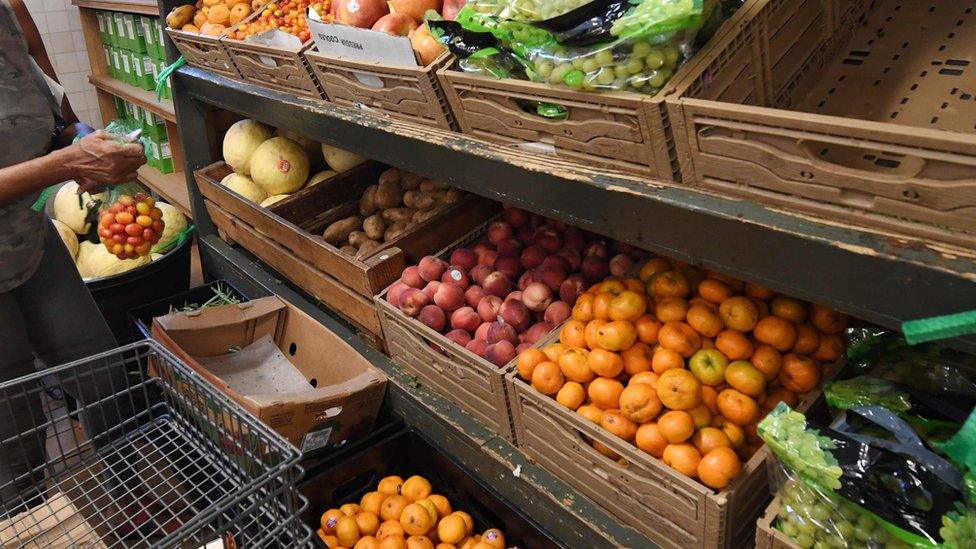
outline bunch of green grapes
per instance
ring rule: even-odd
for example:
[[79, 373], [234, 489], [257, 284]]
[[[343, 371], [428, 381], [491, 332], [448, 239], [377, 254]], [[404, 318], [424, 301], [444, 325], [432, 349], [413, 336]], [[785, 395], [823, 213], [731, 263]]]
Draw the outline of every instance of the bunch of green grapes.
[[967, 508], [959, 503], [956, 511], [948, 513], [942, 517], [942, 526], [938, 532], [943, 541], [944, 546], [950, 549], [961, 549], [976, 546], [976, 510]]
[[468, 3], [476, 12], [522, 21], [541, 21], [564, 14], [593, 0], [477, 0]]
[[564, 85], [576, 90], [595, 91], [629, 91], [654, 95], [669, 81], [683, 59], [678, 48], [669, 44], [653, 44], [648, 41], [634, 41], [636, 42], [598, 48], [563, 48], [537, 52], [532, 59], [539, 81], [557, 85]]
[[828, 450], [834, 446], [828, 438], [820, 436], [816, 430], [807, 428], [805, 415], [793, 410], [782, 402], [758, 424], [758, 434], [771, 448], [778, 458], [785, 463], [787, 467], [803, 478], [818, 483], [826, 488], [835, 490], [841, 487], [840, 479], [842, 471], [833, 455]]
[[910, 545], [892, 536], [866, 513], [847, 500], [832, 493], [820, 492], [800, 480], [789, 479], [779, 491], [781, 503], [775, 526], [802, 548], [831, 549], [865, 549], [869, 547], [906, 548]]

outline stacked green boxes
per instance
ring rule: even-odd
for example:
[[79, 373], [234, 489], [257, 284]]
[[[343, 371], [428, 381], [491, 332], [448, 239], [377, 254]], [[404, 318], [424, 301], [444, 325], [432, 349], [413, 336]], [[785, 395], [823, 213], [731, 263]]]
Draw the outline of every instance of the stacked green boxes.
[[[163, 26], [159, 18], [110, 11], [96, 10], [100, 38], [105, 52], [109, 75], [113, 78], [143, 89], [152, 91], [156, 89], [155, 77], [166, 64]], [[168, 83], [163, 90], [163, 97], [170, 98]]]

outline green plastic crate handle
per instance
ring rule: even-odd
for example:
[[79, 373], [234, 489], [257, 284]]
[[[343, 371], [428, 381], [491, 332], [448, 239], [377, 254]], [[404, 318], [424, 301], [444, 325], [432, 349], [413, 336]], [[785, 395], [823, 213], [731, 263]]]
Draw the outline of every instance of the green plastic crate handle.
[[903, 322], [902, 331], [907, 342], [911, 345], [931, 341], [953, 338], [976, 333], [976, 310]]

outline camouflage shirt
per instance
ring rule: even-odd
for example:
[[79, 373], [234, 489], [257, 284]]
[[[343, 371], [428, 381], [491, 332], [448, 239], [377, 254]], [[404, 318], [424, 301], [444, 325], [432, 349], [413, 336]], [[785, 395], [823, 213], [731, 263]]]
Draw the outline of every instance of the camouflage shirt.
[[[8, 0], [0, 0], [0, 168], [11, 166], [46, 154], [55, 124], [53, 113], [58, 108], [41, 71], [31, 57], [15, 14]], [[32, 211], [31, 206], [40, 193], [32, 193], [11, 204], [0, 206], [0, 292], [5, 292], [20, 285], [29, 278], [40, 262], [46, 227], [42, 214]]]

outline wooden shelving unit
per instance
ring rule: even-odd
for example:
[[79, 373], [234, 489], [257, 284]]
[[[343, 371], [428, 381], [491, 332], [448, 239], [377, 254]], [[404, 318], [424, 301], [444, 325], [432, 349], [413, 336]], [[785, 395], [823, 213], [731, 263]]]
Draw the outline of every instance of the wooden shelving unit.
[[139, 182], [150, 188], [159, 195], [167, 202], [178, 208], [185, 215], [192, 218], [189, 195], [184, 172], [180, 171], [168, 174], [163, 174], [154, 168], [144, 165], [138, 169], [137, 173]]
[[[99, 75], [91, 74], [89, 80], [95, 88], [112, 96], [119, 97], [138, 105], [159, 115], [170, 122], [176, 123], [176, 117], [173, 102], [167, 99], [157, 100], [155, 92], [144, 90], [105, 75]], [[112, 107], [114, 112], [114, 104]]]

